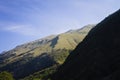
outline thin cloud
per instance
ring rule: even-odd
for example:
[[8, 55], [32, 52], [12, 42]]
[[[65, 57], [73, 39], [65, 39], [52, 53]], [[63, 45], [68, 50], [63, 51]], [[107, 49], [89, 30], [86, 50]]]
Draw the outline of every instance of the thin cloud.
[[3, 29], [5, 30], [3, 31], [7, 31], [19, 34], [26, 36], [38, 36], [40, 34], [39, 30], [33, 27], [26, 25], [15, 25], [13, 26], [9, 26]]
[[[109, 15], [107, 14], [110, 13], [115, 10], [116, 7], [112, 7], [116, 5], [115, 4], [114, 2], [119, 0], [106, 0], [103, 4], [103, 0], [102, 1], [98, 1], [94, 0], [93, 1], [89, 0], [62, 0], [58, 1], [52, 0], [45, 0], [47, 1], [41, 0], [36, 0], [32, 1], [26, 0], [21, 0], [15, 1], [17, 0], [11, 1], [6, 2], [6, 0], [4, 1], [0, 1], [2, 2], [0, 5], [0, 11], [8, 14], [8, 20], [5, 16], [7, 22], [7, 20], [14, 22], [15, 24], [16, 22], [24, 24], [25, 23], [26, 25], [26, 23], [30, 24], [34, 26], [37, 26], [37, 28], [42, 29], [42, 35], [44, 30], [45, 33], [44, 34], [54, 34], [50, 32], [58, 32], [58, 30], [62, 29], [65, 30], [69, 28], [77, 28], [80, 26], [81, 27], [88, 24], [92, 23], [92, 24], [96, 23], [100, 21], [105, 17]], [[27, 30], [34, 32], [41, 33], [33, 27], [28, 27], [28, 25], [26, 30]], [[53, 30], [53, 29], [49, 31], [48, 28], [54, 28], [54, 31]], [[24, 33], [23, 32], [25, 33], [26, 31], [25, 32], [24, 30], [19, 32]], [[31, 29], [33, 30], [29, 30], [29, 29], [33, 28]], [[25, 24], [24, 26], [26, 26]], [[2, 4], [3, 3], [5, 4]], [[10, 15], [11, 14], [13, 15]], [[76, 26], [77, 24], [77, 27]]]

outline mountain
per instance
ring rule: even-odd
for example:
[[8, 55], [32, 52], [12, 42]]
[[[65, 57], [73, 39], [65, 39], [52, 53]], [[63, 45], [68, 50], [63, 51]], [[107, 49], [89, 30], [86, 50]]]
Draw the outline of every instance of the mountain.
[[58, 68], [57, 72], [52, 76], [52, 80], [119, 80], [120, 78], [119, 73], [120, 75], [120, 10], [118, 10], [118, 11], [110, 15], [101, 22], [94, 27], [88, 34], [84, 39], [72, 52], [68, 57], [62, 66]]
[[18, 79], [22, 78], [34, 73], [35, 72], [42, 70], [46, 68], [48, 68], [56, 64], [59, 65], [60, 65], [64, 62], [66, 58], [69, 54], [76, 46], [78, 43], [82, 41], [85, 36], [86, 36], [90, 29], [94, 27], [96, 25], [88, 25], [80, 29], [67, 31], [67, 32], [57, 35], [53, 35], [40, 39], [24, 44], [18, 46], [13, 49], [8, 51], [1, 54], [0, 55], [0, 71], [8, 71], [13, 73], [15, 78]]

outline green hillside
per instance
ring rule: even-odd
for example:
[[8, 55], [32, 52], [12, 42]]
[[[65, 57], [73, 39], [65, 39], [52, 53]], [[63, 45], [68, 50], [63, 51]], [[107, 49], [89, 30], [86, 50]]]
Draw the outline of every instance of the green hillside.
[[65, 60], [71, 51], [76, 47], [78, 43], [82, 41], [92, 27], [96, 26], [94, 25], [88, 25], [80, 29], [67, 31], [67, 32], [58, 35], [54, 35], [50, 36], [31, 42], [21, 45], [20, 45], [13, 49], [2, 54], [0, 54], [0, 71], [7, 71], [12, 72], [15, 78], [18, 79], [23, 78], [38, 71], [40, 71], [44, 69], [48, 68], [56, 64], [62, 64]]

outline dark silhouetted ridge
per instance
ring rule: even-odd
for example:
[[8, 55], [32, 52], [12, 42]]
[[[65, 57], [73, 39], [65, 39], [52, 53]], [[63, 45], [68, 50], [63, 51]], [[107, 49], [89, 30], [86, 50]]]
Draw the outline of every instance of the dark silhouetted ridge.
[[52, 80], [119, 80], [120, 78], [119, 73], [120, 75], [120, 10], [118, 10], [118, 11], [112, 14], [106, 18], [92, 29], [82, 42], [78, 45], [74, 51], [70, 54], [65, 62], [52, 77]]

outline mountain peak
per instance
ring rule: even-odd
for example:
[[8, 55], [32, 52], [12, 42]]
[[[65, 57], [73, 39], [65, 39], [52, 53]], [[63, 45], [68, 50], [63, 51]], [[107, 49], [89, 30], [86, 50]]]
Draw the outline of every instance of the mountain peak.
[[83, 31], [87, 33], [89, 30], [95, 26], [97, 25], [95, 24], [89, 24], [85, 26], [84, 26], [81, 28], [77, 29], [73, 29], [69, 30], [66, 32], [64, 33], [70, 33], [79, 32], [83, 32]]

